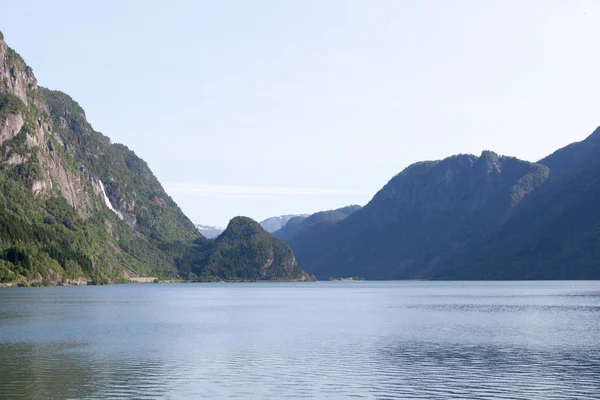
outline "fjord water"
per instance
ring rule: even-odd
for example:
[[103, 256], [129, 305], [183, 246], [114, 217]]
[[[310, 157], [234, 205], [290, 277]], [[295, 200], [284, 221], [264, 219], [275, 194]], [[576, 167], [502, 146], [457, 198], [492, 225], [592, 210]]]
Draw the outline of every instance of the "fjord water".
[[411, 398], [526, 399], [598, 398], [600, 394], [600, 282], [321, 282], [313, 283], [272, 283], [121, 285], [102, 287], [69, 287], [0, 289], [0, 399], [148, 399], [249, 398], [253, 399], [328, 398], [404, 399]]

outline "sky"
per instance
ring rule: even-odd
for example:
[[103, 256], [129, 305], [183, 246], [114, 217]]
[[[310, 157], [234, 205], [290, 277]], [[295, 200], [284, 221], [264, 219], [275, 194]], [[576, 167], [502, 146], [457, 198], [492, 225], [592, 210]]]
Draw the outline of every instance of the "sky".
[[600, 0], [201, 0], [139, 1], [28, 0], [7, 2], [0, 9], [0, 28], [8, 44], [25, 58], [42, 86], [66, 92], [82, 105], [92, 126], [115, 142], [124, 143], [146, 161], [167, 191], [195, 223], [223, 226], [234, 216], [245, 215], [260, 220], [274, 215], [315, 212], [353, 204], [365, 205], [386, 182], [413, 162], [443, 158], [458, 153], [480, 154], [483, 149], [534, 161], [565, 145], [586, 138], [600, 123]]

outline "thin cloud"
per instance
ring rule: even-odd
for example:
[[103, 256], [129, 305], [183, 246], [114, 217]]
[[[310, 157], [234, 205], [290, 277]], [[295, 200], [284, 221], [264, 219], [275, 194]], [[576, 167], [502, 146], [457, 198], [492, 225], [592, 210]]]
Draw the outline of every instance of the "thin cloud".
[[168, 192], [191, 195], [195, 195], [199, 197], [261, 197], [284, 196], [325, 196], [348, 195], [367, 195], [370, 193], [363, 191], [350, 189], [328, 188], [303, 187], [281, 186], [255, 186], [233, 185], [200, 184], [196, 183], [166, 183], [165, 188]]

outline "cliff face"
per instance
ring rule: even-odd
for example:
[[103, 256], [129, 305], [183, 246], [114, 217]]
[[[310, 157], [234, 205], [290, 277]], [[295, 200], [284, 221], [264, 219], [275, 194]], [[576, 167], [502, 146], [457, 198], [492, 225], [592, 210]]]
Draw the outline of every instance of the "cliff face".
[[28, 104], [31, 99], [29, 93], [37, 88], [37, 81], [34, 76], [31, 68], [27, 66], [18, 53], [8, 47], [4, 41], [4, 36], [0, 32], [0, 91], [3, 93], [11, 93], [25, 104]]
[[32, 70], [15, 51], [9, 48], [2, 38], [0, 42], [0, 178], [1, 200], [6, 206], [0, 213], [3, 229], [0, 233], [0, 281], [30, 280], [41, 279], [52, 282], [83, 277], [100, 282], [114, 281], [136, 274], [173, 275], [177, 273], [173, 257], [177, 248], [199, 237], [193, 225], [165, 192], [146, 164], [125, 146], [111, 143], [107, 137], [93, 130], [80, 106], [66, 94], [39, 87]]

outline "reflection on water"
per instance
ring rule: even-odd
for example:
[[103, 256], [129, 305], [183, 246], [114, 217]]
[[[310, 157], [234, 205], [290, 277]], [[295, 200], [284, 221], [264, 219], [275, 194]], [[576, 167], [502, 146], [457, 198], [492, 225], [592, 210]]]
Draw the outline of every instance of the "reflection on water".
[[597, 399], [600, 387], [600, 282], [465, 283], [429, 282], [328, 282], [293, 284], [248, 284], [144, 285], [83, 288], [53, 288], [9, 289], [0, 291], [0, 399], [263, 398], [358, 398], [375, 399], [438, 398], [499, 399]]

